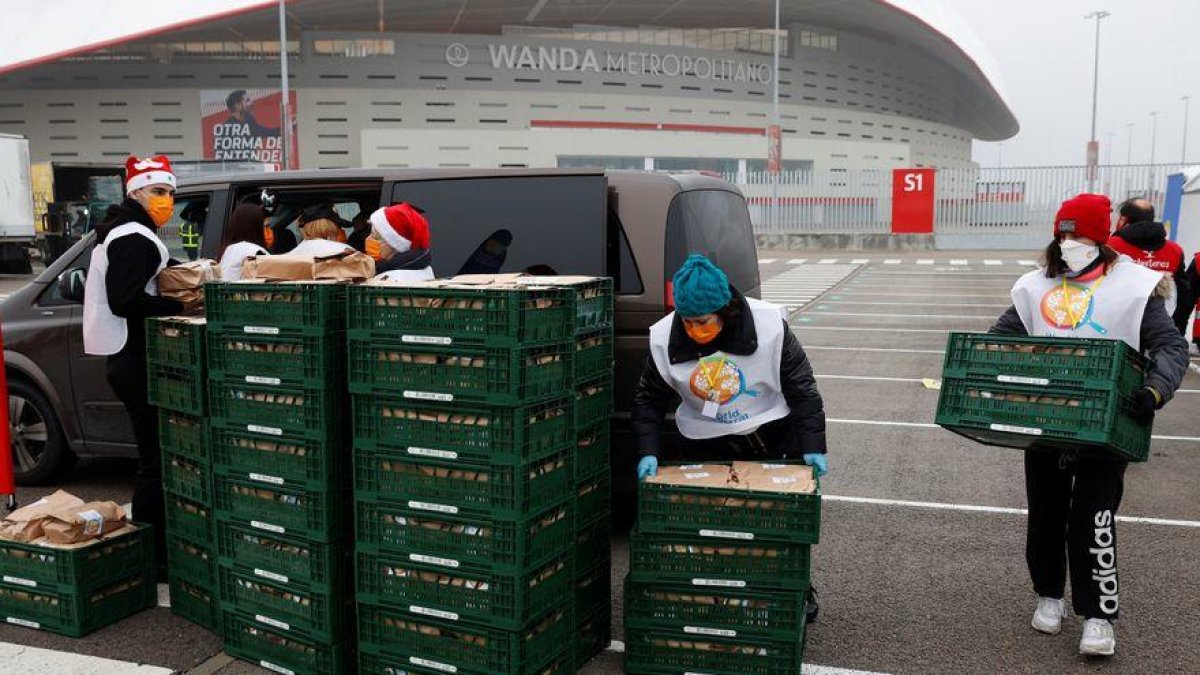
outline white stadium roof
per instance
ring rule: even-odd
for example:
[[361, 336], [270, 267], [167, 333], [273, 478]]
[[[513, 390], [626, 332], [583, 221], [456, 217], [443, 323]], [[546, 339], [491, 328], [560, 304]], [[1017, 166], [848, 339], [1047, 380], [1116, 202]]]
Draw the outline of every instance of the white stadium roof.
[[[289, 29], [352, 31], [372, 30], [382, 23], [390, 31], [495, 35], [505, 26], [569, 27], [577, 25], [634, 26], [669, 26], [675, 28], [767, 28], [773, 25], [774, 0], [320, 0], [288, 0]], [[6, 3], [5, 20], [0, 27], [0, 75], [71, 56], [131, 42], [160, 41], [169, 33], [171, 40], [275, 40], [278, 34], [277, 0], [177, 0], [155, 3], [142, 0], [44, 0]], [[1001, 140], [1013, 136], [1019, 128], [989, 53], [945, 0], [782, 0], [782, 23], [801, 23], [866, 35], [889, 42], [911, 45], [950, 65], [960, 78], [960, 124], [982, 140]]]

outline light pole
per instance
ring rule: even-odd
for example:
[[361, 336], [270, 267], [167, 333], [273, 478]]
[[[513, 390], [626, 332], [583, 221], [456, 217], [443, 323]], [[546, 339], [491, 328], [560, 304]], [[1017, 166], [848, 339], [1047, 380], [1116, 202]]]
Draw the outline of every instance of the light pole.
[[1189, 115], [1190, 100], [1191, 95], [1181, 97], [1185, 107], [1184, 108], [1182, 136], [1181, 164], [1186, 164], [1187, 152], [1187, 142]]
[[284, 170], [290, 169], [290, 150], [292, 132], [290, 122], [289, 89], [288, 58], [288, 49], [286, 23], [286, 0], [279, 0], [279, 15], [281, 78], [281, 91], [282, 131], [281, 135], [282, 149], [281, 157]]
[[1127, 141], [1127, 165], [1132, 165], [1132, 155], [1133, 133], [1134, 123], [1127, 123], [1126, 125], [1128, 138]]
[[774, 132], [770, 141], [772, 146], [768, 152], [777, 154], [776, 165], [772, 173], [772, 228], [777, 230], [779, 223], [779, 174], [782, 169], [783, 160], [780, 103], [780, 39], [781, 17], [780, 0], [775, 0], [774, 7], [773, 60], [774, 73], [772, 78], [773, 84], [772, 102], [773, 110], [772, 114], [773, 120]]
[[1155, 164], [1156, 146], [1156, 136], [1158, 111], [1152, 111], [1150, 115], [1152, 123], [1152, 127], [1150, 151], [1150, 165], [1153, 170]]
[[1097, 10], [1083, 17], [1088, 20], [1095, 19], [1095, 43], [1094, 66], [1092, 111], [1091, 122], [1091, 130], [1088, 149], [1089, 183], [1094, 190], [1095, 180], [1095, 166], [1098, 160], [1098, 143], [1096, 135], [1098, 100], [1098, 80], [1100, 45], [1100, 24], [1103, 19], [1111, 15], [1109, 11]]

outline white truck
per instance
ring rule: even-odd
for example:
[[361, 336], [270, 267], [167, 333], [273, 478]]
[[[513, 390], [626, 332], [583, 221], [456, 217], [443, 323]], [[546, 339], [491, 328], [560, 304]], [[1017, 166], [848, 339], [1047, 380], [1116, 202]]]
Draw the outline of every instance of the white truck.
[[28, 140], [18, 135], [0, 134], [0, 273], [26, 274], [31, 272], [31, 250], [35, 243], [36, 229], [31, 184]]

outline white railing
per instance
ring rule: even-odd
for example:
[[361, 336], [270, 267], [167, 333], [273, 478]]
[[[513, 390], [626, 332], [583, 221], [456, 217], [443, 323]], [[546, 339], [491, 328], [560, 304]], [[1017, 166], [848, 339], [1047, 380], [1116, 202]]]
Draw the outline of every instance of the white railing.
[[891, 170], [839, 171], [785, 171], [779, 174], [777, 196], [774, 177], [766, 172], [749, 172], [726, 176], [728, 180], [737, 184], [746, 197], [756, 232], [764, 234], [816, 234], [835, 233], [884, 234], [890, 231], [891, 199]]

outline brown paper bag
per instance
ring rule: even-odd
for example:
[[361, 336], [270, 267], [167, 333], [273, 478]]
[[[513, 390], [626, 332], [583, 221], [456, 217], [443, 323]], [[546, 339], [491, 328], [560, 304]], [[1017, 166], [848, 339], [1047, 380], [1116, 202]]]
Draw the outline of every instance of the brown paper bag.
[[730, 466], [723, 464], [692, 464], [690, 465], [672, 465], [660, 467], [656, 475], [646, 478], [646, 482], [660, 484], [693, 486], [700, 487], [730, 487], [732, 475]]
[[220, 280], [220, 268], [216, 261], [209, 259], [200, 259], [165, 268], [157, 275], [157, 283], [160, 294], [169, 297], [177, 297], [173, 294], [201, 289], [206, 282]]
[[107, 502], [92, 502], [58, 511], [50, 516], [43, 524], [44, 535], [51, 544], [71, 544], [100, 538], [104, 534], [124, 527], [126, 523], [126, 512], [114, 502]]
[[357, 282], [365, 280], [375, 276], [375, 260], [363, 253], [355, 251], [341, 256], [315, 259], [313, 265], [313, 280], [331, 280]]
[[243, 279], [256, 279], [266, 281], [304, 281], [315, 280], [362, 281], [373, 277], [375, 273], [375, 263], [373, 259], [362, 253], [348, 249], [346, 253], [333, 256], [317, 257], [313, 256], [284, 254], [258, 257], [244, 263], [242, 275]]
[[746, 462], [735, 463], [734, 471], [737, 475], [739, 487], [750, 491], [811, 494], [816, 492], [817, 484], [813, 467], [801, 464], [789, 464]]
[[43, 536], [43, 523], [50, 515], [61, 510], [84, 505], [83, 500], [64, 491], [59, 490], [9, 514], [0, 523], [0, 539], [22, 542], [30, 542]]

